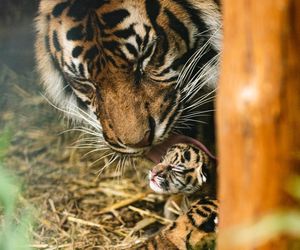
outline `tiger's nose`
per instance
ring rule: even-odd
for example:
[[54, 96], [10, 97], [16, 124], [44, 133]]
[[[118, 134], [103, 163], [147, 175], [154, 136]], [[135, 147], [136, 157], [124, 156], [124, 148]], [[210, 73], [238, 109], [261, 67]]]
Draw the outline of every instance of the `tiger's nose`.
[[143, 138], [138, 143], [132, 144], [126, 144], [129, 146], [135, 148], [140, 148], [150, 146], [152, 143], [153, 138], [151, 138], [152, 136], [151, 130], [147, 130]]
[[155, 135], [155, 131], [156, 125], [155, 121], [153, 117], [149, 116], [148, 121], [149, 125], [148, 123], [149, 128], [145, 133], [143, 138], [138, 142], [133, 144], [125, 144], [133, 148], [140, 148], [149, 146], [153, 143]]

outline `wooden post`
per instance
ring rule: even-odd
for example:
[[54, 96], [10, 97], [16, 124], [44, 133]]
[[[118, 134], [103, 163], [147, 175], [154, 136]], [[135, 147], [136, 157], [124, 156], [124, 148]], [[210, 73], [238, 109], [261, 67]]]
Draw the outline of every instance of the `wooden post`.
[[[217, 117], [219, 156], [220, 162], [219, 169], [220, 183], [219, 187], [220, 207], [220, 235], [233, 226], [252, 223], [262, 216], [273, 212], [281, 208], [294, 206], [285, 191], [285, 186], [290, 176], [299, 174], [300, 162], [300, 19], [300, 0], [223, 0], [224, 18], [224, 46], [220, 85], [217, 102]], [[252, 249], [262, 249], [275, 250], [288, 249], [289, 237], [279, 237], [257, 248], [252, 243], [239, 246], [231, 246], [229, 241], [220, 238], [218, 245], [219, 250]]]

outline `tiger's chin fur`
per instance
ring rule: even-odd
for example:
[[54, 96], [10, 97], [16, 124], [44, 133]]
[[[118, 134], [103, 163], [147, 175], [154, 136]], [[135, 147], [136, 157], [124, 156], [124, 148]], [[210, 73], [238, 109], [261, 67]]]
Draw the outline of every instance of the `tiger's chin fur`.
[[36, 21], [37, 36], [35, 45], [36, 51], [37, 67], [50, 102], [74, 121], [82, 124], [86, 133], [90, 132], [99, 141], [99, 145], [109, 148], [116, 152], [133, 156], [140, 155], [148, 151], [154, 146], [164, 141], [171, 134], [195, 126], [195, 122], [206, 112], [202, 105], [212, 101], [218, 75], [218, 66], [221, 43], [221, 17], [217, 1], [209, 0], [130, 0], [126, 1], [94, 0], [41, 0]]

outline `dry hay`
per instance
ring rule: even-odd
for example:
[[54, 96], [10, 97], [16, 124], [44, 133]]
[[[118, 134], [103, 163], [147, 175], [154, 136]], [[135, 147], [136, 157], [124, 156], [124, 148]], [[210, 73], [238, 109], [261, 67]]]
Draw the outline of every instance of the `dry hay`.
[[162, 217], [162, 212], [164, 197], [151, 193], [148, 188], [148, 182], [146, 177], [147, 167], [145, 162], [136, 163], [137, 171], [131, 166], [122, 174], [110, 170], [98, 175], [101, 162], [97, 165], [92, 166], [93, 158], [82, 158], [83, 152], [75, 148], [70, 147], [79, 134], [58, 134], [66, 128], [55, 109], [54, 111], [40, 94], [35, 79], [35, 74], [20, 76], [2, 64], [1, 69], [0, 87], [7, 94], [1, 99], [0, 124], [1, 128], [8, 124], [12, 129], [14, 133], [6, 160], [5, 166], [18, 175], [23, 187], [20, 203], [34, 207], [34, 225], [31, 231], [32, 238], [31, 242], [33, 249], [128, 249], [138, 246], [169, 221]]

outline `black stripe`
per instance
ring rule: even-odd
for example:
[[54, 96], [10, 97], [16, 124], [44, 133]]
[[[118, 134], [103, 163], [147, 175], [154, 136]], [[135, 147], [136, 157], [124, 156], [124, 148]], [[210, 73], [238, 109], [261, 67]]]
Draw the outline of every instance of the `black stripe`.
[[177, 152], [175, 155], [174, 162], [173, 160], [174, 164], [178, 159], [179, 155]]
[[119, 47], [119, 43], [115, 41], [103, 41], [103, 47], [106, 49], [112, 51], [110, 52], [115, 52]]
[[114, 61], [115, 57], [112, 57], [108, 55], [106, 55], [106, 59], [108, 63], [109, 61], [112, 65], [113, 63], [113, 66], [117, 68], [118, 66], [115, 60]]
[[84, 67], [82, 63], [80, 63], [79, 66], [79, 72], [82, 77], [85, 77], [85, 74]]
[[59, 17], [62, 13], [69, 5], [69, 1], [61, 3], [60, 3], [56, 5], [53, 9], [52, 14], [55, 17]]
[[143, 76], [143, 72], [141, 72], [140, 65], [140, 63], [138, 63], [137, 66], [137, 68], [134, 73], [134, 82], [135, 86], [139, 86], [139, 85], [141, 82]]
[[46, 50], [50, 55], [51, 53], [50, 46], [50, 42], [49, 35], [45, 35], [44, 39]]
[[198, 9], [197, 11], [192, 4], [186, 0], [174, 0], [174, 2], [175, 2], [179, 5], [184, 9], [185, 9], [189, 16], [192, 21], [197, 28], [198, 29], [198, 33], [200, 33], [204, 31], [207, 31], [208, 29], [207, 25], [205, 23], [201, 17], [200, 17]]
[[172, 12], [167, 9], [164, 10], [169, 19], [169, 24], [170, 28], [174, 30], [184, 41], [186, 45], [187, 49], [189, 49], [190, 45], [189, 32], [184, 23], [179, 20]]
[[144, 24], [144, 29], [145, 27], [146, 34], [143, 41], [143, 46], [144, 48], [147, 47], [147, 46], [149, 42], [149, 35], [151, 28], [150, 26]]
[[130, 15], [130, 13], [125, 9], [120, 9], [111, 12], [105, 13], [102, 16], [102, 18], [105, 23], [107, 27], [112, 28], [113, 28], [123, 21], [124, 19]]
[[190, 184], [190, 183], [192, 179], [193, 178], [189, 175], [186, 179], [186, 185]]
[[155, 131], [156, 125], [155, 119], [151, 116], [149, 116], [148, 119], [149, 127], [150, 129], [149, 142], [152, 143], [155, 135]]
[[[180, 189], [181, 190], [185, 188], [186, 187], [184, 182], [183, 182], [178, 178], [176, 178], [177, 182], [182, 186]], [[174, 184], [175, 184], [175, 183], [174, 182]]]
[[176, 83], [178, 76], [172, 76], [172, 77], [164, 79], [165, 80], [159, 80], [151, 79], [154, 81], [160, 83], [168, 84], [169, 85], [173, 83]]
[[59, 42], [57, 33], [55, 30], [53, 33], [53, 37], [52, 40], [53, 38], [53, 43], [54, 47], [56, 50], [57, 51], [61, 51], [61, 46]]
[[152, 43], [151, 45], [147, 47], [146, 51], [144, 51], [142, 56], [141, 56], [140, 60], [143, 61], [147, 58], [151, 56], [152, 53], [153, 55], [153, 51], [155, 44], [156, 43]]
[[157, 65], [155, 65], [159, 67], [165, 63], [165, 56], [167, 53], [169, 49], [169, 45], [168, 38], [165, 32], [162, 27], [158, 25], [156, 20], [160, 12], [161, 7], [159, 1], [155, 0], [146, 0], [145, 5], [146, 3], [146, 11], [149, 19], [159, 38], [159, 39], [158, 43], [162, 46], [161, 47], [159, 46], [155, 47], [157, 52], [158, 48], [162, 50], [158, 58]]
[[138, 56], [138, 52], [135, 47], [131, 44], [130, 43], [126, 43], [125, 45], [130, 54], [134, 55], [136, 58]]
[[207, 205], [211, 205], [216, 208], [217, 208], [217, 206], [213, 201], [206, 198], [204, 198], [200, 199], [197, 203], [197, 204], [204, 205], [204, 204]]
[[179, 110], [180, 106], [179, 104], [176, 108], [176, 109], [170, 117], [166, 126], [166, 128], [161, 137], [164, 137], [169, 130], [170, 130], [170, 125], [175, 121], [173, 121], [174, 119], [177, 115], [177, 111]]
[[118, 42], [114, 41], [103, 41], [103, 47], [108, 50], [112, 52], [115, 56], [113, 57], [110, 56], [106, 54], [106, 58], [107, 60], [112, 62], [117, 68], [119, 64], [116, 63], [114, 59], [116, 58], [114, 57], [117, 56], [122, 59], [126, 62], [129, 62], [128, 58], [126, 56], [123, 52], [119, 47], [120, 44]]
[[160, 12], [161, 7], [159, 1], [155, 0], [147, 0], [145, 1], [147, 14], [153, 26], [157, 26], [157, 24], [156, 20]]
[[85, 59], [87, 59], [91, 61], [99, 54], [99, 50], [97, 46], [98, 45], [94, 45], [94, 46], [90, 48], [90, 49], [86, 51], [85, 55]]
[[165, 102], [169, 102], [169, 104], [164, 110], [161, 114], [159, 118], [160, 123], [162, 123], [166, 118], [170, 112], [174, 107], [176, 104], [176, 93], [173, 92], [175, 91], [169, 91], [166, 95], [165, 93], [164, 99], [163, 101]]
[[126, 39], [130, 37], [131, 36], [135, 35], [135, 31], [133, 27], [135, 25], [131, 24], [133, 25], [130, 25], [130, 27], [125, 29], [115, 31], [113, 34], [120, 38], [122, 38]]
[[[208, 217], [207, 216], [207, 214], [202, 211], [201, 210], [197, 208], [195, 211], [197, 214], [204, 218]], [[201, 208], [202, 208], [202, 207], [201, 206]]]
[[81, 46], [76, 46], [72, 51], [72, 55], [75, 59], [76, 58], [82, 53], [83, 49], [83, 47]]
[[194, 50], [190, 50], [185, 53], [179, 58], [174, 61], [173, 62], [170, 66], [165, 69], [160, 73], [159, 72], [158, 76], [163, 76], [167, 73], [172, 69], [176, 71], [180, 66], [184, 65], [185, 62], [195, 53], [196, 49], [192, 49]]
[[83, 30], [83, 25], [79, 25], [77, 26], [72, 28], [67, 32], [67, 36], [66, 36], [68, 40], [74, 40], [72, 41], [80, 40], [84, 37]]
[[87, 41], [92, 41], [94, 39], [94, 35], [95, 25], [93, 19], [93, 15], [89, 15], [88, 20], [86, 26], [86, 37], [85, 37]]
[[74, 89], [83, 94], [86, 95], [92, 92], [93, 90], [93, 89], [90, 85], [81, 83], [80, 82], [72, 81], [73, 80], [69, 81], [70, 84]]
[[[184, 169], [182, 172], [185, 174], [190, 173], [195, 171], [195, 169], [193, 168], [187, 168], [189, 169]], [[180, 166], [182, 166], [181, 163]]]
[[197, 228], [196, 222], [193, 216], [193, 212], [191, 209], [187, 214], [187, 216], [190, 222], [193, 226]]
[[192, 233], [192, 230], [186, 235], [185, 244], [187, 250], [192, 250], [193, 249], [189, 243], [190, 238]]
[[66, 63], [65, 62], [65, 66], [69, 69], [68, 70], [74, 74], [75, 76], [77, 74], [77, 70], [74, 63], [72, 61], [71, 65], [70, 65]]
[[202, 206], [202, 209], [208, 212], [212, 212], [211, 208], [206, 206]]
[[138, 46], [139, 50], [141, 50], [142, 40], [142, 39], [137, 33], [136, 35], [136, 42]]
[[69, 9], [68, 13], [68, 17], [69, 16], [75, 19], [75, 21], [79, 21], [81, 20], [89, 14], [94, 11], [95, 11], [103, 5], [107, 3], [109, 1], [105, 0], [75, 0]]

